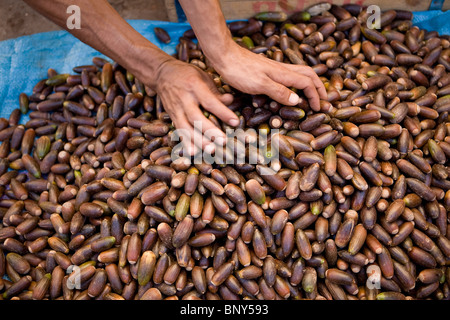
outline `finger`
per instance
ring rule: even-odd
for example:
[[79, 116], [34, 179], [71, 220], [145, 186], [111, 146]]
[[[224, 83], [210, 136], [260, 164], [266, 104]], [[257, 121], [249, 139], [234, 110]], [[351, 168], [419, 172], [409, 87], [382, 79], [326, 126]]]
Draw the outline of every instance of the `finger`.
[[303, 75], [306, 76], [310, 77], [314, 84], [318, 92], [321, 99], [326, 100], [328, 96], [327, 97], [327, 92], [323, 83], [320, 79], [320, 78], [317, 74], [312, 68], [303, 66], [291, 65], [286, 65], [286, 66], [295, 72], [298, 72]]
[[185, 117], [189, 122], [194, 129], [205, 135], [207, 139], [211, 141], [215, 141], [221, 144], [223, 144], [226, 138], [226, 134], [211, 121], [205, 117], [198, 106], [198, 102], [194, 100], [194, 97], [190, 98], [187, 98], [184, 102], [186, 106], [184, 109], [184, 113]]
[[268, 78], [264, 80], [262, 95], [264, 94], [283, 105], [294, 106], [298, 104], [300, 99], [296, 93], [289, 89], [283, 84], [277, 81], [273, 81], [272, 79]]
[[198, 107], [196, 108], [190, 108], [188, 113], [186, 111], [186, 116], [189, 121], [194, 128], [196, 130], [203, 134], [210, 141], [214, 141], [222, 145], [225, 141], [226, 137], [225, 133], [221, 130], [209, 120], [205, 117]]
[[312, 68], [308, 67], [299, 66], [291, 65], [288, 64], [287, 66], [296, 68], [293, 71], [297, 71], [301, 74], [310, 77], [314, 84], [320, 97], [322, 100], [326, 100], [328, 97], [327, 91], [325, 88], [325, 86], [322, 81], [317, 74]]
[[[181, 108], [175, 112], [170, 112], [170, 116], [173, 123], [175, 127], [172, 137], [174, 139], [178, 138], [181, 144], [182, 152], [183, 156], [191, 156], [195, 153], [194, 146], [192, 140], [193, 129], [190, 125], [186, 118], [184, 113]], [[167, 107], [169, 104], [168, 102], [167, 104], [163, 98], [163, 102]], [[174, 147], [178, 147], [179, 144]], [[171, 140], [174, 141], [179, 141], [177, 140]]]
[[193, 134], [193, 128], [190, 128], [189, 124], [186, 125], [184, 122], [180, 122], [180, 120], [173, 120], [174, 126], [175, 124], [176, 129], [174, 133], [178, 135], [181, 141], [182, 147], [182, 152], [183, 156], [192, 156], [195, 154], [196, 148], [192, 141], [191, 135]]
[[201, 90], [202, 95], [197, 97], [204, 108], [215, 115], [223, 121], [231, 126], [235, 126], [239, 125], [239, 120], [235, 113], [229, 109], [226, 105], [219, 100], [218, 96], [214, 94], [211, 90]]
[[200, 132], [196, 132], [193, 126], [189, 122], [185, 115], [179, 115], [176, 120], [174, 120], [175, 127], [177, 128], [177, 133], [180, 137], [182, 141], [183, 147], [186, 154], [192, 157], [203, 149], [208, 151], [210, 153], [214, 152], [214, 144], [210, 141], [203, 137]]
[[225, 94], [219, 94], [219, 100], [224, 104], [227, 106], [231, 104], [233, 102], [234, 98], [232, 94], [227, 93]]
[[234, 99], [233, 95], [229, 93], [221, 94], [216, 86], [213, 81], [205, 81], [206, 86], [211, 90], [211, 91], [219, 100], [221, 102], [227, 106], [231, 104], [232, 103]]
[[326, 100], [328, 97], [328, 95], [325, 86], [316, 73], [311, 69], [311, 70], [306, 71], [311, 74], [311, 77], [316, 88], [318, 92], [320, 97], [322, 100]]
[[[316, 74], [316, 75], [318, 79], [318, 83], [316, 85], [317, 90], [318, 88], [318, 92], [319, 94], [321, 99], [323, 100], [327, 100], [328, 98], [328, 94], [324, 84]], [[313, 70], [314, 74], [316, 73]]]
[[[308, 99], [312, 110], [316, 111], [320, 111], [320, 98], [315, 86], [312, 82], [309, 77], [304, 76], [290, 70], [287, 72], [276, 72], [271, 75], [272, 80], [281, 84], [285, 86], [294, 87], [298, 89], [303, 90], [305, 95]], [[291, 99], [294, 100], [294, 98]]]
[[299, 89], [303, 90], [303, 91], [305, 95], [308, 99], [310, 104], [311, 109], [314, 111], [320, 111], [320, 98], [318, 93], [315, 87], [314, 87], [309, 83], [305, 82], [304, 85], [306, 87], [302, 88], [300, 87]]

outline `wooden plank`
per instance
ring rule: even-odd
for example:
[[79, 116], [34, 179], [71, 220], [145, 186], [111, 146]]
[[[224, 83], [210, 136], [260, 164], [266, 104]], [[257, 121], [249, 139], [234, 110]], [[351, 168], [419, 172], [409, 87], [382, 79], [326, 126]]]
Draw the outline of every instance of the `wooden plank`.
[[[219, 0], [226, 20], [241, 19], [247, 19], [262, 11], [283, 11], [289, 13], [303, 10], [319, 2], [316, 0]], [[338, 5], [353, 3], [367, 6], [372, 5], [378, 5], [382, 10], [399, 9], [404, 9], [412, 11], [423, 11], [428, 10], [431, 0], [345, 0], [325, 0], [327, 2]], [[167, 11], [170, 21], [177, 21], [174, 0], [165, 0]], [[444, 9], [450, 9], [450, 0], [446, 0], [444, 4]]]
[[176, 10], [175, 1], [176, 0], [164, 0], [167, 13], [169, 21], [174, 22], [178, 22], [178, 18]]

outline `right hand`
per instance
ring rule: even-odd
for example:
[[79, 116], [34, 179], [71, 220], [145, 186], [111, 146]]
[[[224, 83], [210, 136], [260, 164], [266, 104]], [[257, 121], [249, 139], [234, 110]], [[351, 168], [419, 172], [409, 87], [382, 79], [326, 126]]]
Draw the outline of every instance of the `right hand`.
[[264, 94], [283, 105], [294, 106], [298, 104], [299, 100], [299, 96], [288, 88], [293, 87], [303, 91], [304, 95], [308, 98], [310, 107], [314, 111], [320, 111], [320, 100], [327, 100], [327, 92], [322, 82], [313, 69], [308, 66], [290, 64], [278, 62], [261, 55], [252, 52], [240, 46], [234, 42], [230, 42], [228, 48], [225, 53], [219, 56], [215, 55], [207, 56], [215, 69], [229, 85], [238, 90], [250, 94]]

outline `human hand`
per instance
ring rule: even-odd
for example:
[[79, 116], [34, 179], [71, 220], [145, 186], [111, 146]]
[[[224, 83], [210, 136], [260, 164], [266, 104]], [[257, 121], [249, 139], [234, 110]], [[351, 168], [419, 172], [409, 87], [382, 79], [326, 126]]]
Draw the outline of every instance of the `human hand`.
[[232, 42], [229, 46], [229, 50], [221, 55], [208, 57], [216, 70], [229, 85], [243, 92], [250, 94], [264, 94], [284, 105], [293, 106], [299, 103], [299, 96], [287, 87], [292, 87], [302, 90], [309, 101], [311, 109], [315, 111], [320, 111], [320, 99], [327, 100], [327, 92], [322, 82], [312, 68], [306, 66], [282, 63], [275, 61], [254, 53]]
[[[240, 123], [238, 117], [226, 106], [232, 102], [233, 98], [231, 94], [220, 94], [212, 79], [207, 74], [197, 67], [174, 59], [170, 59], [162, 63], [158, 70], [154, 79], [154, 86], [160, 97], [165, 110], [170, 116], [176, 128], [187, 135], [182, 135], [183, 145], [188, 154], [193, 155], [202, 149], [211, 154], [215, 149], [214, 143], [222, 146], [226, 141], [226, 136], [224, 132], [205, 117], [199, 107], [200, 104], [204, 109], [213, 114], [227, 124], [231, 126], [236, 126]], [[198, 123], [201, 123], [202, 132], [201, 139], [193, 139], [195, 130], [198, 129]]]

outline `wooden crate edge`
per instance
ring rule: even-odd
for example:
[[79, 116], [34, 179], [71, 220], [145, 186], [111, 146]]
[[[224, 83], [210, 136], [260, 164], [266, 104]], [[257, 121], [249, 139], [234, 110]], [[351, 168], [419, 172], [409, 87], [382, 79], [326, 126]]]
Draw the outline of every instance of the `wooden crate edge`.
[[164, 0], [164, 4], [166, 9], [167, 15], [169, 19], [170, 22], [178, 22], [178, 15], [176, 9], [175, 0]]

